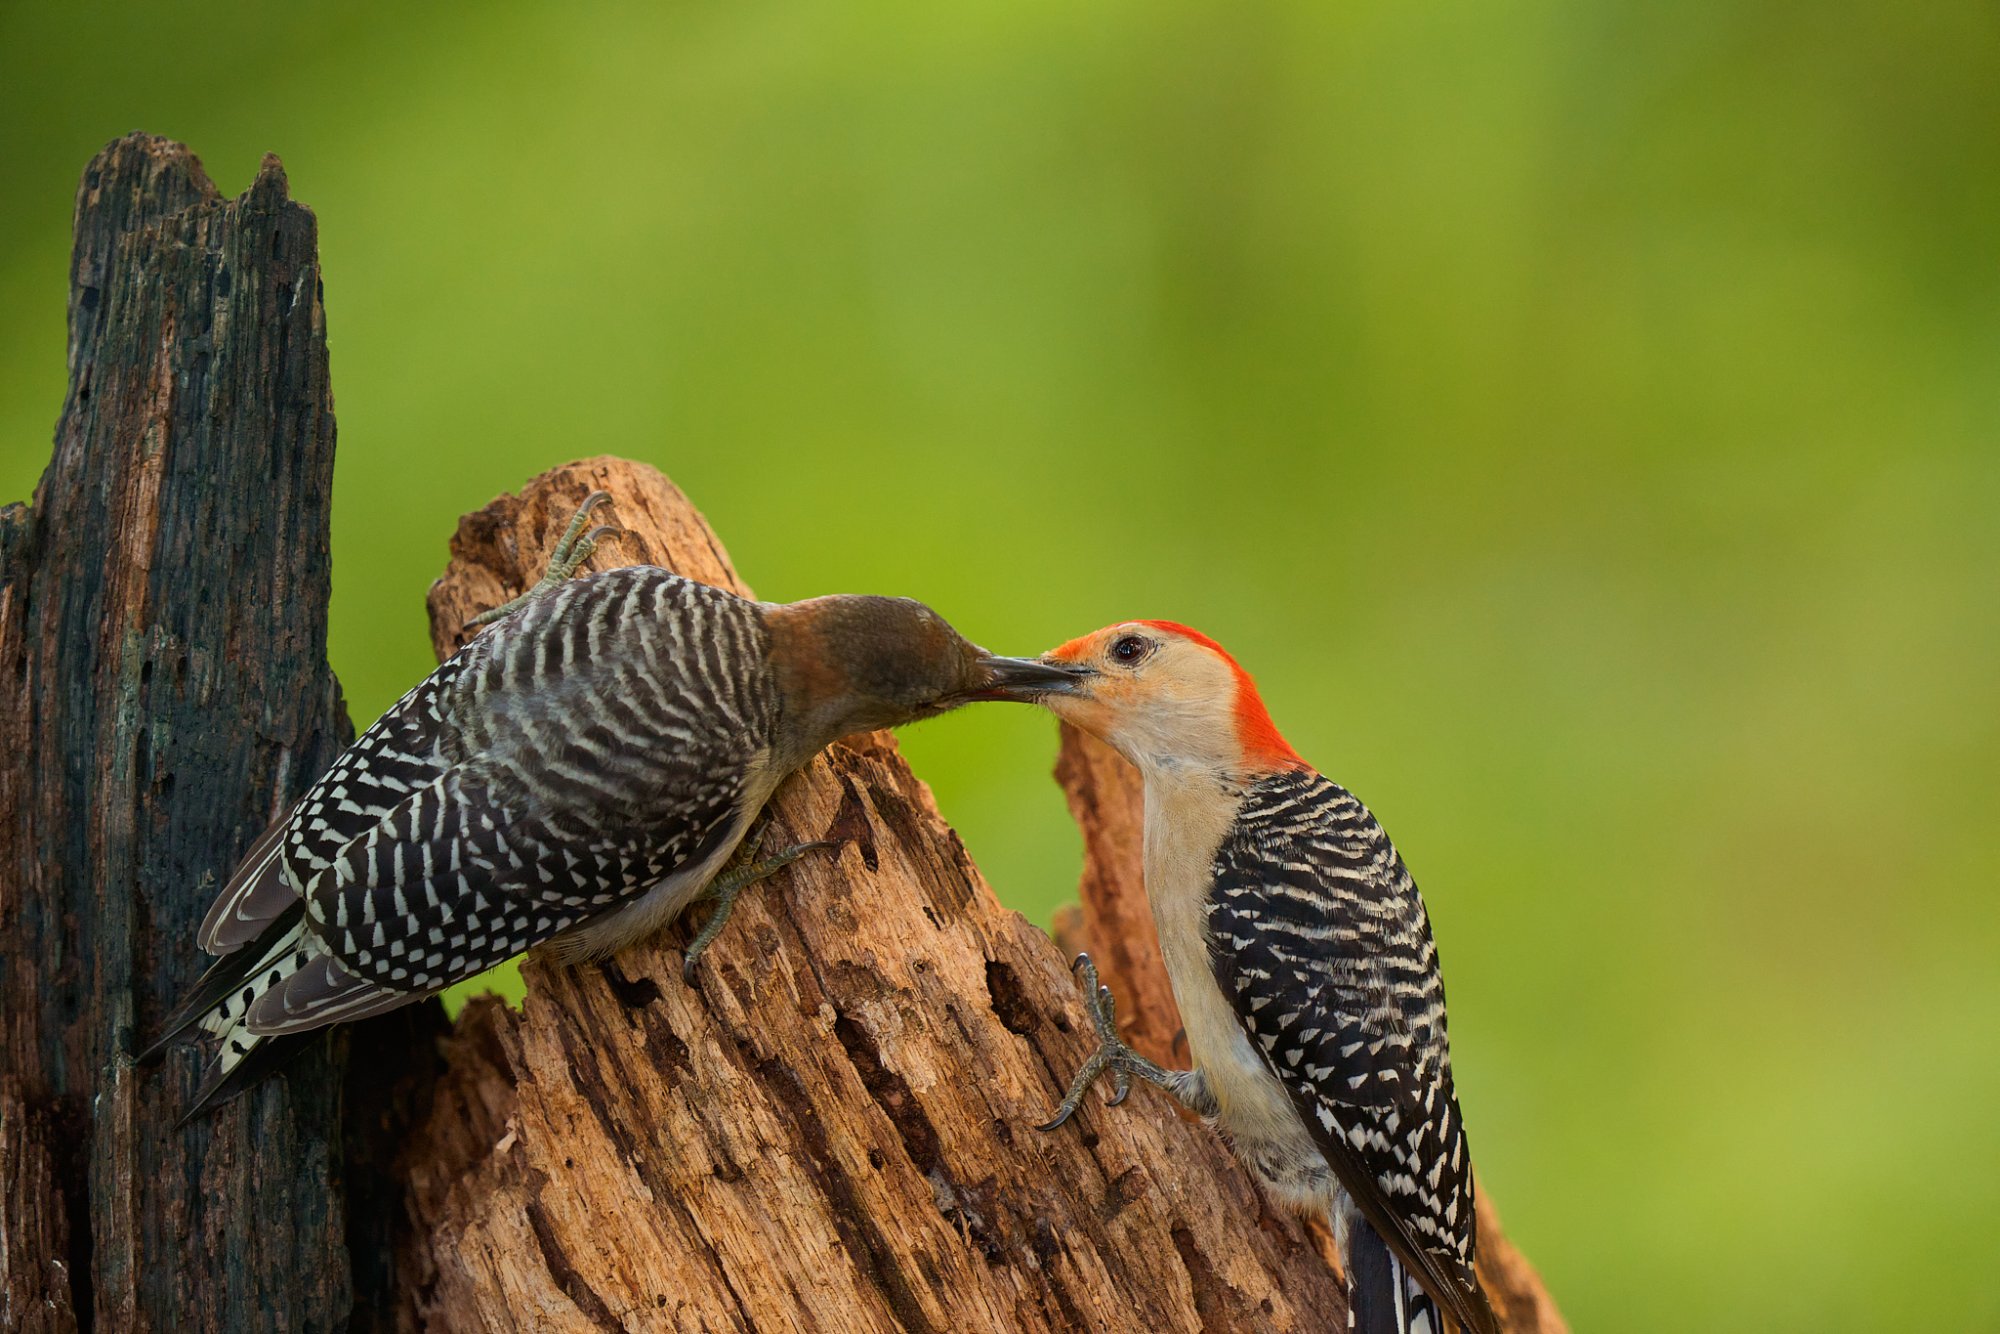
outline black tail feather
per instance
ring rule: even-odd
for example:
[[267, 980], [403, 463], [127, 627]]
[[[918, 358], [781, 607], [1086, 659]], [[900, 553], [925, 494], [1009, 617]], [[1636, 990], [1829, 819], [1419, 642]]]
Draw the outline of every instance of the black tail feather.
[[1401, 1282], [1400, 1268], [1389, 1248], [1371, 1226], [1357, 1218], [1351, 1226], [1346, 1262], [1348, 1299], [1350, 1308], [1349, 1329], [1358, 1334], [1402, 1334], [1396, 1312], [1397, 1298]]
[[218, 959], [200, 978], [193, 989], [165, 1022], [161, 1034], [136, 1058], [141, 1064], [154, 1060], [177, 1038], [243, 983], [275, 944], [299, 922], [306, 908], [301, 899], [271, 921], [270, 925], [252, 942]]
[[1345, 1259], [1350, 1311], [1349, 1328], [1357, 1334], [1444, 1334], [1447, 1327], [1434, 1302], [1426, 1295], [1372, 1226], [1357, 1216], [1350, 1225]]

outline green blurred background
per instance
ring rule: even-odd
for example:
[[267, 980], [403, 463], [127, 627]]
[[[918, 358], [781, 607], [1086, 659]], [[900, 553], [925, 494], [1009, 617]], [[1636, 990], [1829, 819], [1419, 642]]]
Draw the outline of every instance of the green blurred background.
[[[1425, 886], [1448, 968], [1459, 1075], [1485, 1183], [1581, 1331], [2000, 1329], [2000, 965], [2000, 16], [1991, 5], [974, 3], [946, 5], [186, 6], [0, 7], [0, 500], [31, 492], [61, 399], [67, 225], [77, 173], [103, 141], [136, 127], [185, 139], [232, 193], [274, 149], [320, 220], [339, 416], [333, 655], [360, 725], [429, 668], [422, 601], [456, 517], [558, 460], [609, 450], [657, 463], [697, 499], [763, 596], [882, 590], [924, 597], [990, 647], [1026, 652], [1129, 615], [1187, 620], [1236, 648], [1299, 749], [1379, 810]], [[1074, 892], [1078, 843], [1048, 773], [1054, 728], [1041, 714], [992, 707], [918, 728], [906, 744], [1003, 898], [1040, 922]]]

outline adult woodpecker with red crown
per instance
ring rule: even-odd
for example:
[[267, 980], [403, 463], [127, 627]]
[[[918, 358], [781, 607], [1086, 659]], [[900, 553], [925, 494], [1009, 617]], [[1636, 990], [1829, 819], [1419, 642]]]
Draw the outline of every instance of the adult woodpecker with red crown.
[[1110, 1073], [1120, 1103], [1137, 1075], [1217, 1125], [1274, 1199], [1296, 1210], [1327, 1213], [1340, 1244], [1348, 1287], [1350, 1327], [1364, 1334], [1445, 1334], [1439, 1312], [1468, 1334], [1497, 1334], [1499, 1323], [1476, 1277], [1473, 1169], [1451, 1074], [1444, 994], [1427, 914], [1415, 883], [1381, 825], [1358, 799], [1314, 770], [1282, 737], [1245, 670], [1213, 639], [1173, 622], [1133, 620], [1072, 640], [1042, 657], [1070, 674], [1061, 684], [1023, 683], [1016, 691], [1111, 745], [1138, 768], [1144, 779], [1144, 873], [1160, 944], [1194, 1063], [1188, 1071], [1168, 1071], [1130, 1049], [1118, 1036], [1112, 999], [1085, 955], [1078, 960], [1099, 1042], [1045, 1131], [1066, 1122], [1097, 1078]]

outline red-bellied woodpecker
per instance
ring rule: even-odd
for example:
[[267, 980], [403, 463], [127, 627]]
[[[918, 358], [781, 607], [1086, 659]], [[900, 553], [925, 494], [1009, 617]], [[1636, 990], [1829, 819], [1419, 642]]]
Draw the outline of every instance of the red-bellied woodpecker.
[[1497, 1334], [1497, 1321], [1476, 1277], [1473, 1172], [1450, 1069], [1444, 995], [1426, 910], [1405, 864], [1375, 818], [1354, 796], [1311, 769], [1280, 736], [1248, 675], [1211, 639], [1171, 622], [1119, 624], [1064, 645], [1042, 659], [1073, 672], [1062, 686], [1025, 682], [1017, 691], [1112, 745], [1141, 770], [1145, 791], [1144, 880], [1195, 1068], [1170, 1072], [1130, 1050], [1117, 1035], [1112, 998], [1085, 957], [1078, 959], [1100, 1043], [1045, 1130], [1072, 1116], [1092, 1083], [1109, 1071], [1120, 1102], [1136, 1074], [1218, 1125], [1274, 1198], [1296, 1209], [1327, 1212], [1341, 1243], [1353, 1326], [1367, 1334], [1443, 1334], [1438, 1309], [1469, 1334]]
[[688, 977], [743, 887], [822, 843], [807, 843], [754, 862], [745, 835], [780, 782], [840, 736], [929, 717], [961, 704], [1063, 676], [1059, 668], [985, 654], [922, 603], [893, 597], [831, 596], [789, 604], [759, 603], [644, 565], [569, 580], [606, 528], [578, 535], [601, 493], [584, 503], [537, 588], [486, 618], [498, 620], [386, 712], [253, 847], [205, 917], [198, 943], [221, 958], [199, 982], [152, 1050], [196, 1023], [219, 1043], [189, 1114], [254, 1082], [309, 1030], [394, 1009], [545, 943], [564, 961], [604, 955], [660, 927], [705, 893], [717, 906], [685, 957]]

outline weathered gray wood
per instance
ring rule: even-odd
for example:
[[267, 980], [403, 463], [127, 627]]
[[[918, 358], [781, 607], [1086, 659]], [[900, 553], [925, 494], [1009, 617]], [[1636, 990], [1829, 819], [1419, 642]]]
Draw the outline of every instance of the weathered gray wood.
[[[87, 167], [77, 199], [69, 317], [69, 385], [50, 463], [31, 504], [0, 512], [0, 805], [0, 1057], [52, 1158], [75, 1315], [104, 1329], [345, 1329], [352, 1303], [338, 1049], [322, 1047], [217, 1115], [174, 1129], [198, 1077], [198, 1050], [183, 1046], [146, 1069], [129, 1060], [205, 963], [192, 934], [217, 885], [256, 836], [348, 742], [352, 730], [325, 649], [334, 428], [314, 215], [289, 199], [282, 166], [271, 156], [242, 198], [223, 200], [188, 149], [136, 134], [111, 144]], [[382, 1230], [377, 1201], [355, 1223], [365, 1246]], [[9, 1269], [46, 1274], [49, 1257], [9, 1254]], [[35, 1233], [0, 1229], [8, 1245], [26, 1249]]]

